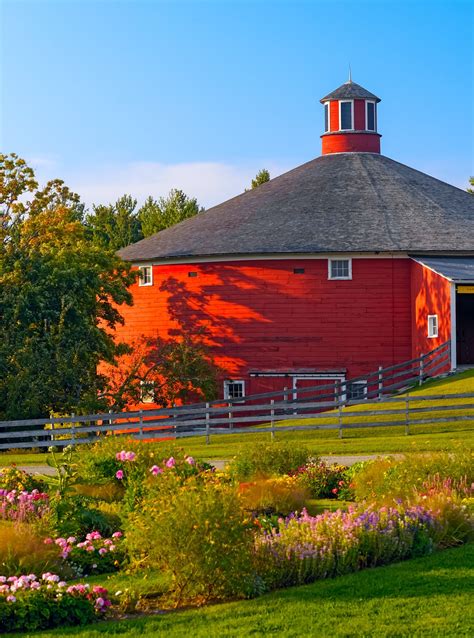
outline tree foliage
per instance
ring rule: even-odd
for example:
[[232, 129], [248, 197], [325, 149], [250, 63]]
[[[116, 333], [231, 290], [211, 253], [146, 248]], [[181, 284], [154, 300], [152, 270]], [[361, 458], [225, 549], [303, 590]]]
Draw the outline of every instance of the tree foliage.
[[151, 197], [149, 197], [139, 211], [138, 215], [140, 220], [143, 236], [147, 237], [176, 224], [205, 210], [199, 206], [196, 199], [188, 197], [182, 190], [172, 189], [167, 198], [161, 197], [156, 200]]
[[50, 181], [43, 190], [38, 190], [33, 170], [13, 154], [8, 156], [0, 155], [0, 214], [1, 226], [0, 249], [0, 327], [2, 338], [0, 345], [0, 418], [29, 418], [47, 415], [51, 412], [78, 412], [100, 407], [98, 397], [105, 384], [105, 379], [96, 373], [101, 361], [111, 362], [127, 348], [113, 339], [113, 330], [122, 320], [117, 306], [132, 302], [128, 287], [136, 278], [128, 266], [113, 251], [90, 241], [87, 229], [82, 222], [83, 209], [78, 196], [70, 191], [61, 180]]
[[261, 169], [257, 174], [255, 178], [251, 180], [251, 189], [255, 189], [256, 188], [262, 184], [270, 181], [270, 174], [268, 170], [266, 169]]
[[469, 178], [469, 182], [470, 186], [468, 189], [467, 187], [467, 192], [474, 194], [474, 188], [470, 188], [472, 186], [473, 187], [474, 187], [474, 176], [472, 176]]
[[138, 213], [136, 209], [137, 204], [137, 200], [128, 195], [123, 195], [114, 204], [104, 205], [94, 205], [92, 214], [87, 215], [86, 219], [86, 223], [92, 234], [94, 242], [102, 246], [115, 250], [122, 248], [143, 238], [141, 223]]

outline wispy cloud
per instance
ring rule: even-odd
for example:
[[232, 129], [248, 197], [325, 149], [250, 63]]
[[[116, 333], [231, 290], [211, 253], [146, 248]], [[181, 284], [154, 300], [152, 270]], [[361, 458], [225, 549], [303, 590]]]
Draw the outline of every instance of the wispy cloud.
[[152, 162], [136, 162], [121, 166], [97, 167], [93, 170], [75, 172], [61, 171], [60, 166], [35, 163], [38, 177], [41, 181], [55, 177], [62, 177], [69, 187], [80, 195], [82, 200], [90, 207], [94, 203], [106, 203], [114, 201], [125, 193], [132, 195], [141, 203], [150, 195], [154, 197], [165, 196], [173, 188], [181, 189], [190, 196], [196, 197], [199, 203], [208, 208], [243, 192], [245, 188], [250, 186], [251, 180], [261, 168], [267, 168], [273, 178], [292, 167], [272, 162], [258, 160], [241, 164], [234, 164], [218, 162], [197, 162], [173, 164], [167, 164]]

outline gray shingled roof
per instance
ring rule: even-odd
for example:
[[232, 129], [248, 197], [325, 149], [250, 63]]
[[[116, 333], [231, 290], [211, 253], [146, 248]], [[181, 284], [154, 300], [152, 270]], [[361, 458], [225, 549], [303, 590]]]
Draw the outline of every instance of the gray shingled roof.
[[451, 252], [474, 253], [474, 196], [464, 191], [381, 155], [366, 153], [344, 153], [324, 155], [194, 217], [120, 250], [121, 257], [132, 262], [203, 256], [302, 253], [398, 251], [431, 254]]
[[432, 256], [419, 256], [413, 255], [412, 258], [419, 263], [424, 265], [454, 282], [464, 282], [469, 283], [474, 282], [474, 257]]
[[350, 99], [371, 99], [379, 102], [382, 100], [358, 84], [351, 81], [345, 83], [330, 93], [320, 100], [321, 103], [329, 100]]

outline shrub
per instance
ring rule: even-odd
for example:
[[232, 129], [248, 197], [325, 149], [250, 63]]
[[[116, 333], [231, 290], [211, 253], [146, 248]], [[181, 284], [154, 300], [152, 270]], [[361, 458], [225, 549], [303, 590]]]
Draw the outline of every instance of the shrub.
[[336, 464], [329, 465], [324, 462], [311, 461], [300, 468], [292, 474], [297, 478], [300, 485], [309, 490], [310, 493], [313, 498], [337, 498], [339, 494], [347, 485], [346, 472], [349, 469], [345, 466]]
[[33, 574], [12, 577], [8, 579], [4, 576], [0, 576], [0, 626], [3, 631], [33, 631], [42, 629], [72, 625], [82, 625], [94, 621], [98, 616], [102, 616], [110, 604], [107, 595], [107, 590], [99, 586], [90, 587], [82, 584], [68, 586], [66, 582], [61, 582], [59, 576], [49, 573], [45, 573], [40, 580]]
[[311, 456], [309, 452], [306, 448], [296, 446], [290, 443], [276, 442], [269, 443], [256, 443], [255, 445], [242, 448], [230, 464], [228, 470], [233, 478], [239, 482], [251, 480], [255, 478], [271, 477], [277, 475], [288, 474], [295, 471], [310, 461]]
[[463, 485], [470, 486], [474, 481], [474, 457], [471, 450], [461, 450], [454, 452], [437, 452], [422, 454], [410, 454], [401, 459], [389, 458], [379, 459], [365, 464], [362, 468], [353, 478], [355, 496], [358, 501], [362, 500], [392, 503], [395, 499], [406, 499], [414, 490], [422, 487], [427, 482], [451, 479], [453, 488], [461, 490]]
[[346, 512], [328, 512], [312, 518], [304, 511], [301, 516], [291, 516], [280, 523], [279, 529], [259, 534], [256, 541], [259, 570], [269, 589], [307, 583], [319, 579], [359, 570], [366, 567], [381, 565], [430, 552], [433, 544], [431, 538], [435, 525], [434, 517], [420, 506], [406, 509], [384, 508], [380, 509], [370, 508], [363, 510], [353, 508]]
[[[224, 484], [204, 482], [193, 476], [177, 489], [171, 489], [172, 484], [179, 485], [176, 476], [169, 472], [168, 478], [157, 476], [158, 490], [150, 488], [140, 507], [130, 518], [126, 536], [131, 558], [142, 567], [149, 566], [165, 570], [172, 575], [170, 598], [177, 604], [187, 601], [199, 604], [208, 601], [249, 594], [254, 588], [252, 572], [252, 555], [253, 539], [251, 522], [242, 509], [235, 488]], [[170, 490], [163, 492], [163, 483], [169, 483]]]
[[54, 540], [49, 538], [45, 539], [44, 543], [49, 545], [53, 544], [57, 546], [59, 554], [68, 565], [76, 578], [115, 571], [119, 569], [124, 559], [123, 534], [119, 531], [114, 533], [111, 538], [103, 538], [97, 530], [86, 535], [85, 541], [79, 542], [73, 537], [64, 538], [60, 537]]
[[37, 489], [40, 492], [44, 492], [46, 488], [46, 485], [44, 481], [31, 475], [25, 471], [18, 469], [15, 465], [0, 469], [0, 490], [12, 491], [13, 490], [30, 492]]
[[281, 477], [266, 479], [261, 479], [251, 482], [240, 484], [238, 490], [240, 494], [243, 507], [254, 516], [278, 514], [284, 516], [296, 510], [301, 511], [309, 497], [309, 490], [300, 484], [297, 477], [283, 476]]
[[50, 501], [51, 512], [49, 517], [49, 521], [51, 529], [61, 536], [70, 536], [85, 537], [87, 533], [98, 530], [103, 536], [110, 536], [119, 529], [121, 522], [120, 517], [113, 513], [110, 513], [100, 508], [100, 504], [95, 504], [92, 499], [82, 496], [76, 495], [63, 498], [51, 498]]

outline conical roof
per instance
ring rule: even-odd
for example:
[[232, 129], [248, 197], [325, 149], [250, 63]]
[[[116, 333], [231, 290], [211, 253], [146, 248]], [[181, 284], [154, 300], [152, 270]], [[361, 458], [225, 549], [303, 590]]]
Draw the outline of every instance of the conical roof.
[[466, 192], [379, 154], [365, 153], [342, 153], [321, 156], [258, 187], [121, 250], [122, 257], [133, 262], [213, 256], [300, 254], [336, 252], [392, 252], [429, 253], [452, 252], [474, 253], [474, 196]]
[[365, 99], [374, 100], [379, 103], [382, 100], [358, 84], [350, 80], [330, 93], [320, 100], [321, 103], [331, 100], [350, 99]]

